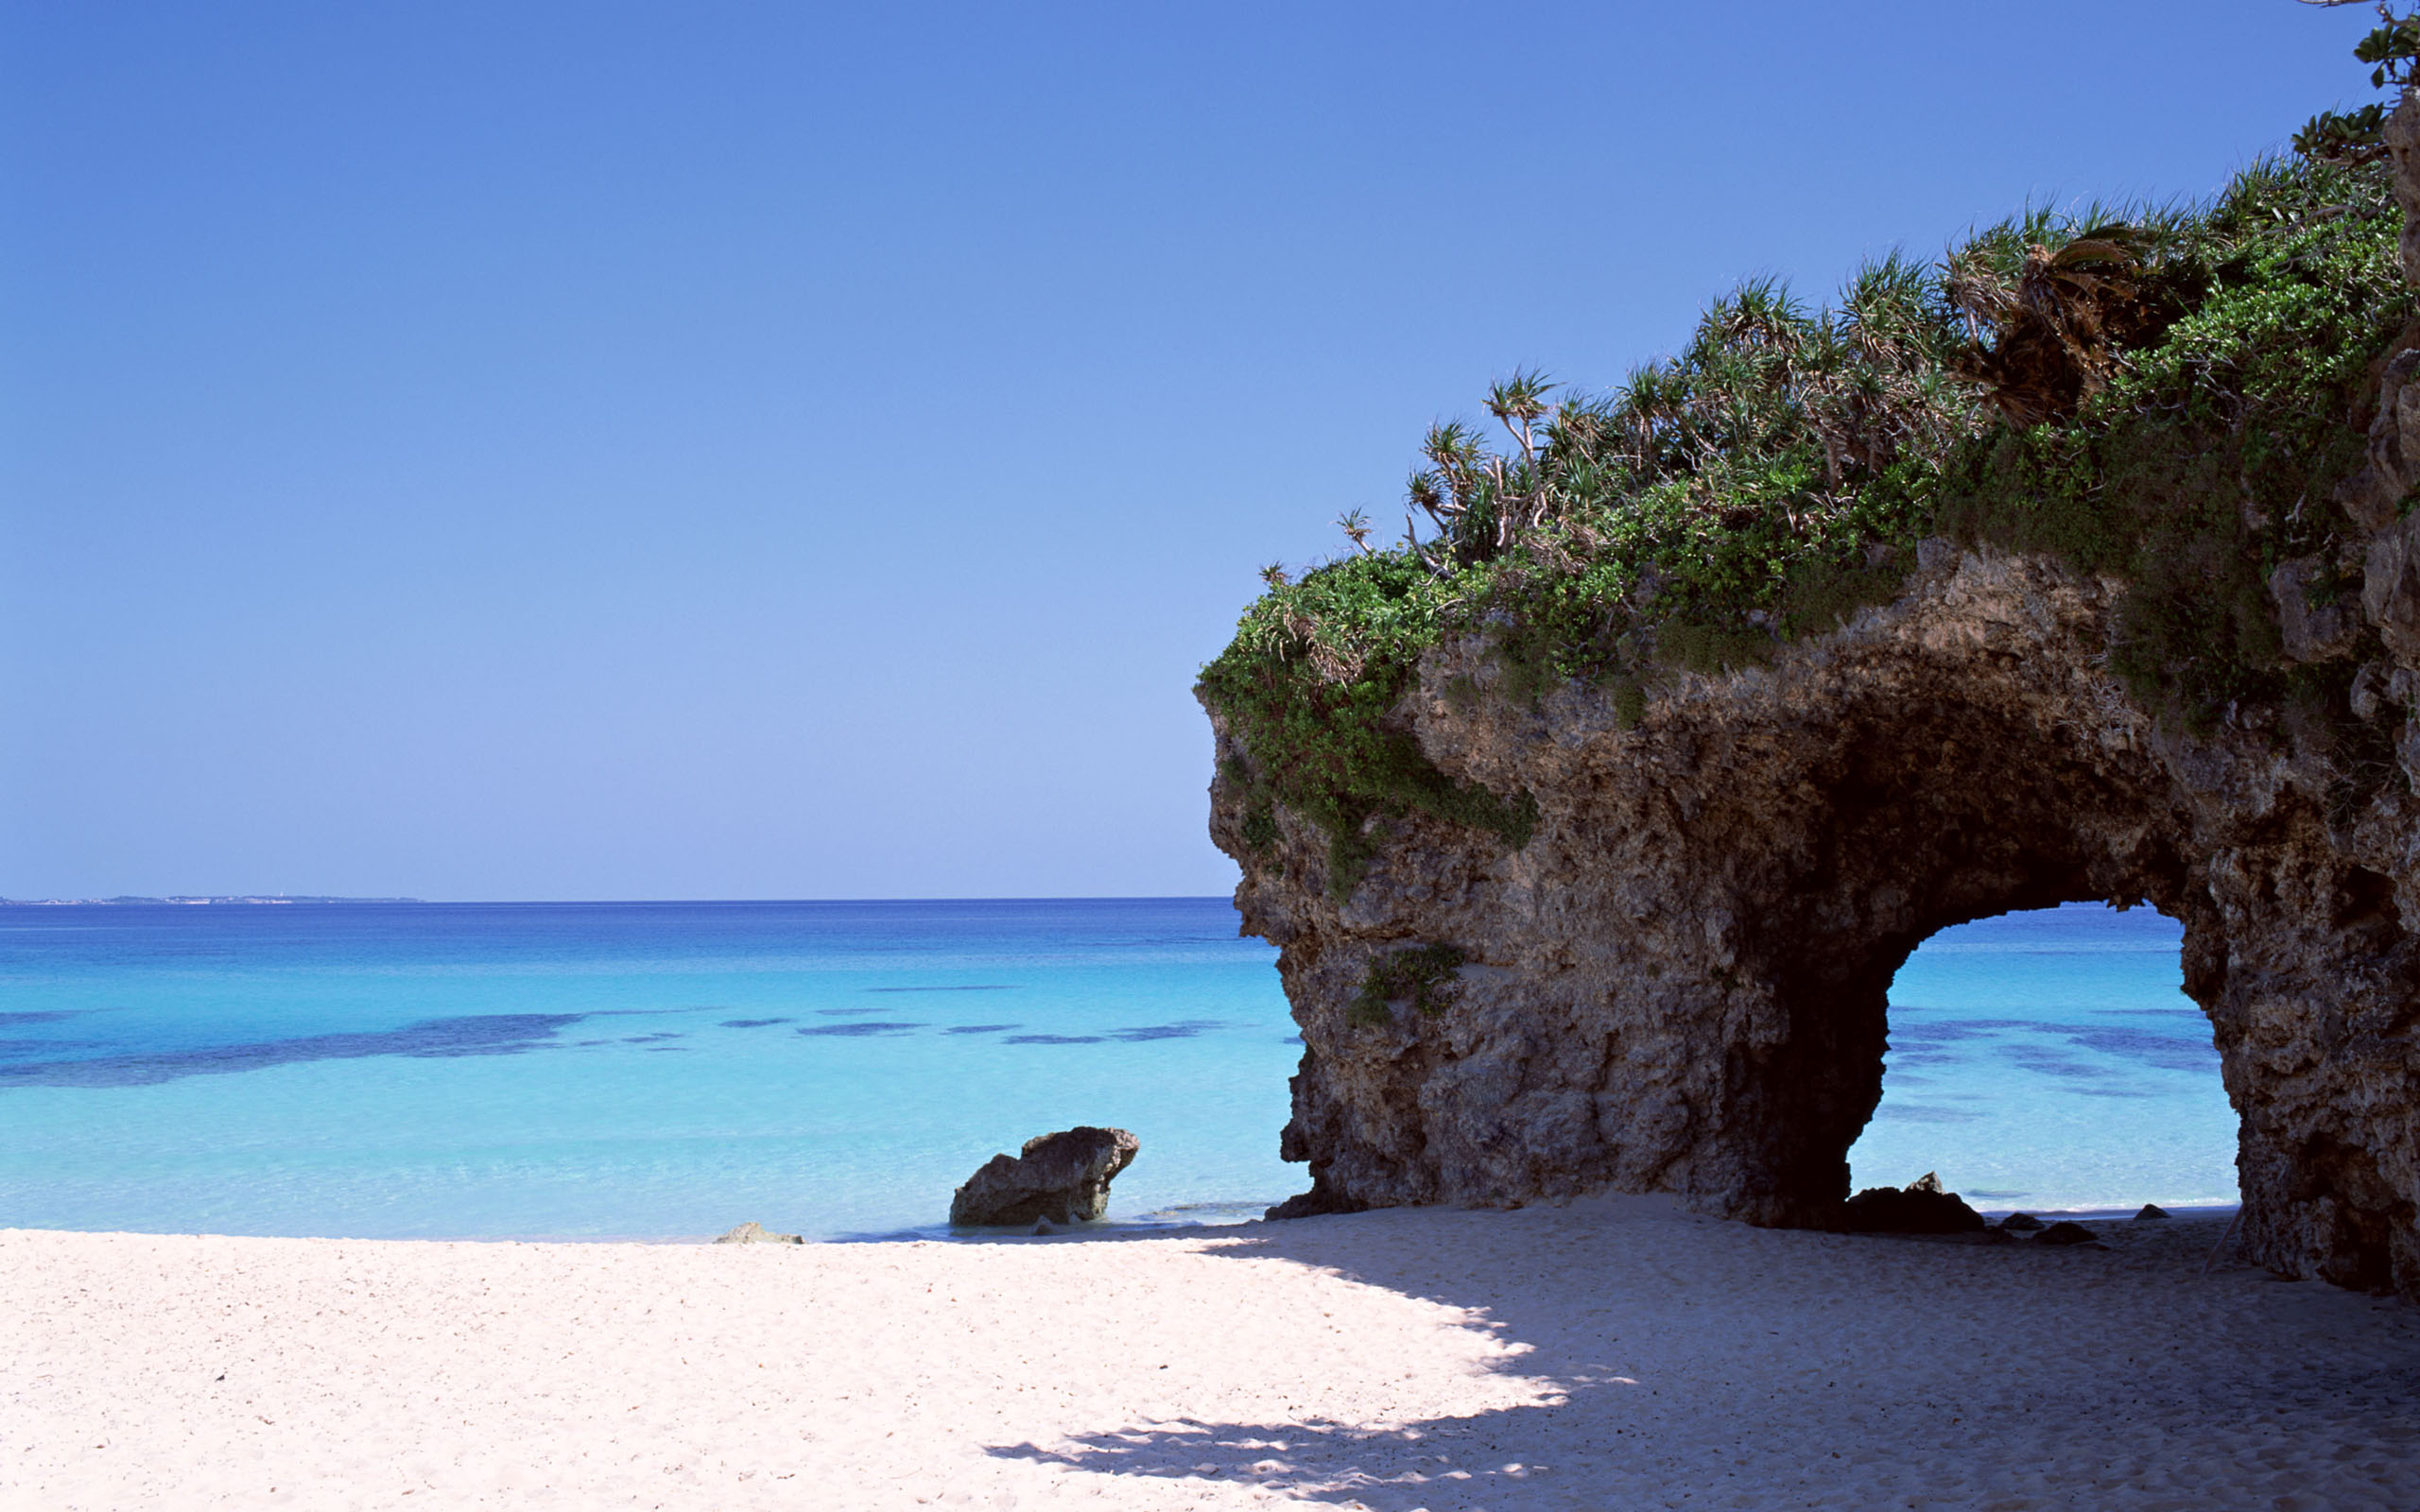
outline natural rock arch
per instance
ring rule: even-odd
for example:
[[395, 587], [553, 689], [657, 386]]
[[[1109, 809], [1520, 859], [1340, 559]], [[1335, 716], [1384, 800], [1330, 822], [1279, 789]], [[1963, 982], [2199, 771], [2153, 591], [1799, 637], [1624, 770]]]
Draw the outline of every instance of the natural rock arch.
[[[2420, 956], [2404, 927], [2420, 811], [2399, 782], [2330, 818], [2337, 768], [2258, 729], [2195, 740], [2157, 729], [2103, 668], [2116, 585], [2039, 561], [1929, 543], [1904, 596], [1766, 667], [1720, 678], [1687, 677], [1628, 729], [1615, 700], [1575, 684], [1532, 708], [1492, 695], [1493, 664], [1476, 644], [1432, 653], [1401, 713], [1428, 756], [1454, 778], [1536, 798], [1540, 821], [1523, 848], [1422, 816], [1376, 823], [1377, 857], [1340, 903], [1327, 896], [1327, 836], [1281, 809], [1274, 837], [1245, 834], [1246, 792], [1228, 775], [1214, 784], [1213, 837], [1242, 863], [1245, 928], [1273, 940], [1306, 1048], [1282, 1147], [1314, 1176], [1294, 1211], [1420, 1202], [1505, 1203], [1600, 1189], [1679, 1192], [1705, 1209], [1765, 1223], [1824, 1223], [1847, 1193], [1845, 1153], [1879, 1100], [1888, 982], [1922, 938], [1969, 919], [2068, 901], [2147, 902], [2184, 920], [2186, 988], [2209, 1014], [2240, 1132], [2246, 1251], [2281, 1272], [2420, 1295]], [[1435, 1011], [1356, 1009], [1375, 964], [1422, 944], [1452, 945], [1466, 958]], [[1221, 772], [1249, 772], [1249, 754], [1221, 730]], [[2374, 697], [2367, 718], [2402, 719]]]
[[1753, 1171], [1732, 1211], [1769, 1222], [1820, 1222], [1847, 1194], [1846, 1152], [1866, 1126], [1880, 1097], [1889, 984], [1915, 948], [1942, 928], [2011, 911], [2097, 900], [2189, 914], [2179, 825], [2140, 749], [2079, 749], [2072, 726], [2034, 727], [2004, 686], [1915, 691], [1901, 685], [1883, 697], [1856, 696], [1822, 734], [1767, 757], [1772, 765], [1703, 811], [1689, 829], [1720, 845], [1729, 861], [1696, 856], [1681, 875], [1704, 897], [1715, 880], [1737, 926], [1731, 990], [1753, 982], [1769, 994], [1787, 1031], [1770, 1050], [1729, 1049], [1725, 1097], [1742, 1125], [1742, 1160]]

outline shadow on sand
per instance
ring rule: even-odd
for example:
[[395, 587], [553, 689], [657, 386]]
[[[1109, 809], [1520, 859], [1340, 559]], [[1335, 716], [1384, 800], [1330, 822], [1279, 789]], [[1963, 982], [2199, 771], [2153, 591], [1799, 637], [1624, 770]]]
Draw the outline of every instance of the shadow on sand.
[[[1104, 1475], [1243, 1483], [1285, 1500], [1391, 1511], [1483, 1507], [2121, 1504], [2148, 1486], [2188, 1498], [2197, 1483], [2238, 1493], [2290, 1472], [2298, 1505], [2371, 1505], [2420, 1452], [2420, 1310], [2310, 1285], [2284, 1286], [2229, 1255], [2200, 1275], [2224, 1216], [2113, 1226], [2107, 1249], [1952, 1246], [1880, 1237], [1764, 1230], [1687, 1215], [1660, 1198], [1620, 1198], [1514, 1212], [1393, 1211], [1207, 1230], [1218, 1257], [1284, 1262], [1481, 1314], [1469, 1325], [1517, 1349], [1496, 1370], [1532, 1387], [1530, 1404], [1458, 1414], [1437, 1402], [1357, 1422], [1160, 1420], [1084, 1432], [1053, 1446], [996, 1445], [989, 1452]], [[1392, 1363], [1373, 1357], [1364, 1400], [1384, 1400]], [[1134, 1234], [1007, 1241], [1043, 1244], [1149, 1242]], [[2297, 1444], [2290, 1469], [2270, 1451]]]

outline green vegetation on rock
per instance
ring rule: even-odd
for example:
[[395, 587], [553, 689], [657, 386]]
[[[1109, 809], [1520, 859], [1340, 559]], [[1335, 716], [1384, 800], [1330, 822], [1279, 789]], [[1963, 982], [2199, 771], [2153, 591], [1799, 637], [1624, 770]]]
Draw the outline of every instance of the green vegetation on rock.
[[1468, 960], [1464, 951], [1448, 944], [1429, 944], [1394, 952], [1373, 962], [1348, 1012], [1351, 1022], [1362, 1025], [1381, 1025], [1393, 1021], [1392, 1003], [1408, 1000], [1417, 1011], [1427, 1014], [1441, 1013], [1449, 1003], [1455, 972]]
[[2123, 353], [2106, 387], [2066, 423], [1998, 428], [1960, 450], [1944, 478], [1933, 528], [1955, 539], [2059, 556], [2079, 567], [2126, 579], [2111, 665], [2147, 706], [2204, 731], [2234, 703], [2281, 700], [2308, 679], [2283, 667], [2268, 576], [2286, 558], [2316, 558], [2331, 590], [2360, 535], [2330, 499], [2336, 485], [2360, 465], [2381, 362], [2414, 312], [2394, 256], [2401, 221], [2379, 166], [2264, 163], [2245, 171], [2208, 211], [2166, 228], [2166, 251], [2145, 275], [2175, 313], [2152, 344]]
[[1229, 718], [1252, 758], [1252, 765], [1233, 765], [1226, 774], [1248, 793], [1244, 839], [1257, 850], [1277, 839], [1273, 805], [1280, 801], [1320, 827], [1329, 837], [1329, 886], [1341, 902], [1375, 852], [1373, 821], [1417, 811], [1495, 833], [1515, 849], [1526, 842], [1536, 810], [1525, 794], [1512, 799], [1448, 779], [1424, 757], [1410, 732], [1389, 715], [1443, 621], [1444, 582], [1402, 554], [1379, 554], [1313, 572], [1302, 585], [1278, 585], [1247, 618], [1234, 646], [1203, 674], [1203, 691]]
[[[2322, 600], [2356, 571], [2357, 530], [2331, 496], [2360, 463], [2383, 360], [2415, 313], [2395, 258], [2400, 223], [2371, 113], [2314, 120], [2296, 157], [2255, 163], [2205, 206], [2028, 213], [1976, 233], [1932, 266], [1894, 256], [1858, 270], [1829, 307], [1809, 310], [1773, 282], [1749, 284], [1713, 303], [1682, 354], [1640, 369], [1612, 396], [1571, 395], [1529, 371], [1495, 386], [1487, 403], [1501, 441], [1460, 422], [1432, 427], [1406, 491], [1427, 529], [1374, 551], [1358, 515], [1343, 521], [1357, 551], [1288, 580], [1277, 571], [1201, 686], [1248, 757], [1226, 773], [1248, 793], [1247, 843], [1273, 843], [1278, 805], [1326, 832], [1331, 895], [1349, 896], [1391, 819], [1425, 813], [1524, 844], [1535, 814], [1528, 798], [1455, 783], [1422, 755], [1401, 704], [1423, 654], [1450, 638], [1477, 641], [1494, 664], [1489, 696], [1527, 704], [1566, 686], [1599, 688], [1629, 726], [1680, 676], [1742, 670], [1896, 593], [1924, 537], [2039, 553], [2125, 581], [2111, 665], [2150, 711], [2181, 728], [2204, 731], [2248, 703], [2280, 708], [2296, 738], [2332, 739], [2351, 672], [2285, 665], [2267, 581], [2282, 560], [2310, 559]], [[1442, 690], [1457, 703], [1482, 696], [1465, 678]]]

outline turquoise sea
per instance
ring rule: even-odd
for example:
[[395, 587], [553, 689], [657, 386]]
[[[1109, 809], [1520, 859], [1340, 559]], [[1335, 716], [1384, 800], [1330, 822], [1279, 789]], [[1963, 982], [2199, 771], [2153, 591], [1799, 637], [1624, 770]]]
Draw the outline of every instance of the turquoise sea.
[[[1113, 1217], [1129, 1222], [1233, 1221], [1307, 1184], [1274, 1154], [1298, 1050], [1268, 946], [1241, 937], [1225, 899], [1080, 901], [484, 904], [135, 905], [0, 908], [0, 1227], [380, 1237], [699, 1237], [750, 1219], [819, 1237], [936, 1232], [953, 1186], [987, 1157], [1032, 1134], [1088, 1121], [1135, 1129], [1144, 1154], [1117, 1184]], [[2176, 926], [2148, 912], [2073, 907], [1967, 925], [1928, 941], [1895, 983], [1886, 1101], [1853, 1158], [1860, 1185], [1935, 1170], [1983, 1206], [2079, 1207], [2231, 1201], [2233, 1132], [2204, 1020], [2178, 990]]]

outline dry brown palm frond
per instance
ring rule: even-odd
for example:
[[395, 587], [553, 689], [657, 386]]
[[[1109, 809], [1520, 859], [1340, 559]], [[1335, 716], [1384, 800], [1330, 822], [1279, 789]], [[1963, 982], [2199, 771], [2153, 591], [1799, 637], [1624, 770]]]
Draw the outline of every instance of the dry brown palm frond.
[[1979, 239], [1953, 252], [1942, 265], [1944, 294], [1950, 305], [1966, 323], [1969, 340], [1979, 345], [2003, 326], [2018, 303], [2016, 284], [1994, 266], [1988, 247]]
[[1320, 680], [1332, 684], [1344, 684], [1357, 680], [1364, 670], [1365, 661], [1357, 652], [1346, 647], [1340, 647], [1323, 639], [1315, 639], [1310, 644], [1309, 661], [1312, 672]]
[[1340, 635], [1336, 627], [1298, 605], [1288, 605], [1282, 611], [1277, 622], [1281, 633], [1279, 655], [1306, 663], [1315, 678], [1330, 683], [1344, 683], [1359, 678], [1367, 662], [1360, 651]]
[[2026, 426], [2066, 418], [2086, 399], [2103, 389], [2122, 360], [2120, 351], [2149, 335], [2157, 319], [2143, 293], [2142, 232], [2127, 225], [2105, 225], [2076, 234], [2054, 249], [2041, 242], [2026, 244], [2014, 280], [2008, 279], [1974, 248], [1945, 264], [1945, 284], [1977, 339], [1952, 365], [1955, 372], [1981, 386], [2010, 421]]

